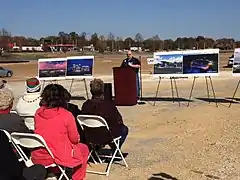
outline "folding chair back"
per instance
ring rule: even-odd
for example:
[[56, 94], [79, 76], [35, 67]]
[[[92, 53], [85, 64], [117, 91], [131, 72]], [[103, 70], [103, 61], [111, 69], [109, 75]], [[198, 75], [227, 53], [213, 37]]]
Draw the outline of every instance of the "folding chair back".
[[1, 129], [0, 130], [0, 131], [4, 132], [7, 137], [8, 137], [9, 143], [11, 143], [11, 144], [13, 148], [13, 150], [17, 151], [18, 159], [19, 162], [23, 161], [24, 159], [19, 152], [19, 150], [17, 146], [12, 140], [12, 138], [9, 132], [5, 130]]
[[[110, 162], [109, 162], [105, 172], [91, 171], [87, 171], [87, 172], [105, 175], [108, 176], [110, 172], [110, 169], [114, 159], [119, 159], [123, 160], [126, 167], [128, 167], [128, 166], [124, 158], [120, 149], [119, 144], [121, 137], [121, 136], [114, 138], [111, 133], [108, 125], [104, 118], [100, 116], [92, 115], [78, 115], [77, 118], [79, 124], [84, 132], [85, 137], [88, 143], [91, 145], [92, 149], [90, 152], [90, 156], [88, 157], [92, 157], [93, 161], [96, 163], [95, 159], [92, 155], [92, 153], [95, 153], [99, 162], [102, 163], [102, 161], [100, 157], [104, 157], [111, 158]], [[93, 145], [101, 145], [110, 144], [108, 143], [112, 143], [114, 144], [116, 148], [113, 154], [114, 155], [99, 155], [96, 151]], [[119, 152], [120, 157], [116, 157], [117, 152], [118, 154]], [[99, 138], [99, 137], [103, 137], [104, 138]]]
[[106, 123], [105, 119], [100, 116], [94, 115], [78, 115], [77, 118], [79, 122], [81, 127], [84, 128], [81, 126], [86, 126], [92, 128], [102, 127], [106, 127], [109, 130], [108, 124]]
[[25, 124], [28, 128], [28, 129], [33, 130], [34, 130], [34, 116], [32, 115], [20, 115], [20, 117], [24, 120]]
[[[100, 116], [92, 115], [78, 115], [77, 118], [79, 124], [84, 132], [84, 135], [86, 139], [87, 143], [91, 144], [100, 145], [107, 144], [111, 142], [112, 140], [112, 136], [109, 130], [109, 127], [105, 119]], [[102, 137], [105, 137], [103, 138], [99, 138], [98, 134], [101, 134]]]
[[[53, 160], [55, 159], [54, 156], [51, 151], [48, 147], [45, 141], [41, 135], [28, 133], [12, 133], [11, 135], [13, 142], [14, 142], [18, 145], [20, 145], [27, 148], [31, 149], [36, 148], [45, 148], [52, 158]], [[64, 177], [68, 180], [69, 180], [69, 178], [66, 174], [65, 171], [65, 167], [64, 169], [60, 166], [59, 165], [54, 163], [54, 164], [48, 166], [45, 168], [51, 167], [55, 167], [57, 166], [60, 170], [62, 174], [61, 175], [59, 179], [60, 180]], [[22, 149], [21, 152], [22, 153], [23, 153]]]
[[53, 159], [54, 159], [54, 157], [52, 153], [48, 147], [45, 141], [42, 136], [41, 136], [37, 134], [25, 133], [12, 133], [11, 135], [12, 139], [15, 143], [15, 144], [23, 146], [23, 147], [31, 149], [38, 148], [43, 147], [41, 148], [46, 148], [46, 149]]
[[10, 142], [9, 144], [9, 139], [4, 131], [0, 130], [0, 160], [1, 158], [0, 167], [0, 178], [1, 180], [12, 179], [17, 180], [22, 179], [22, 166], [19, 162], [16, 155], [13, 150], [11, 144]]

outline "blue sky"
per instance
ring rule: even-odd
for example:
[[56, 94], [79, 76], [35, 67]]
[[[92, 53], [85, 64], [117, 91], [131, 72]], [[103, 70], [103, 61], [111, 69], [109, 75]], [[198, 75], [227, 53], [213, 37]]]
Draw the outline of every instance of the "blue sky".
[[161, 39], [172, 38], [174, 39], [179, 36], [194, 36], [201, 35], [215, 38], [224, 37], [232, 37], [240, 41], [240, 31], [239, 14], [240, 0], [234, 0], [225, 1], [221, 0], [133, 0], [73, 0], [69, 1], [53, 0], [45, 0], [35, 1], [25, 0], [21, 1], [17, 0], [2, 1], [0, 8], [0, 28], [4, 27], [14, 35], [20, 35], [38, 37], [52, 35], [57, 35], [59, 31], [69, 32], [74, 31], [78, 33], [84, 32], [91, 33], [97, 32], [106, 36], [111, 31], [114, 35], [123, 37], [132, 36], [139, 32], [146, 38], [150, 37], [158, 33]]

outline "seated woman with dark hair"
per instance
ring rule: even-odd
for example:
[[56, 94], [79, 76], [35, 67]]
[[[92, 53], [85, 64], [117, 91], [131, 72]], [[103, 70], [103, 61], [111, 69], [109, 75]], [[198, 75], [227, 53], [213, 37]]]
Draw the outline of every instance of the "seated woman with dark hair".
[[[89, 115], [96, 115], [100, 116], [104, 118], [108, 124], [111, 133], [113, 137], [117, 137], [121, 136], [120, 143], [120, 147], [121, 147], [125, 140], [128, 134], [128, 127], [124, 125], [122, 118], [122, 117], [114, 103], [111, 101], [105, 101], [104, 98], [104, 84], [102, 80], [100, 79], [94, 79], [94, 80], [90, 82], [90, 91], [92, 95], [92, 99], [88, 100], [83, 104], [82, 109], [82, 114]], [[99, 142], [103, 141], [100, 139], [108, 138], [108, 137], [99, 136]], [[115, 148], [115, 147], [110, 144], [111, 148]]]
[[[73, 173], [72, 180], [80, 180], [84, 178], [86, 174], [86, 170], [89, 151], [87, 146], [80, 143], [80, 137], [77, 128], [75, 120], [71, 112], [67, 111], [66, 91], [64, 87], [60, 85], [56, 84], [51, 84], [46, 86], [41, 96], [40, 108], [37, 111], [35, 115], [35, 133], [41, 135], [45, 140], [48, 146], [52, 152], [55, 158], [56, 163], [65, 167], [73, 168]], [[32, 159], [34, 163], [45, 165], [49, 165], [53, 163], [53, 159], [50, 156], [45, 149], [38, 149], [32, 152]]]

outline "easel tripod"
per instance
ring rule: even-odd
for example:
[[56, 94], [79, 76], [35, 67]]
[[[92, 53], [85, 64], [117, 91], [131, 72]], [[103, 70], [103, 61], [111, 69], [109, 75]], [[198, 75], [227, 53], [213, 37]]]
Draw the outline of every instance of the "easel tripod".
[[[213, 95], [216, 105], [216, 107], [218, 107], [217, 100], [216, 101], [216, 96], [212, 81], [211, 76], [205, 76], [205, 81], [207, 90], [207, 94], [209, 102], [210, 104], [210, 98], [209, 85], [210, 82], [210, 85]], [[188, 102], [187, 107], [189, 107], [193, 92], [193, 91], [195, 84], [196, 78], [199, 78], [195, 76], [194, 77], [190, 93]], [[209, 78], [209, 83], [208, 81]]]
[[[175, 102], [174, 99], [175, 98], [174, 95], [175, 95], [174, 90], [176, 91], [176, 95], [178, 100], [179, 107], [180, 106], [179, 95], [176, 81], [176, 77], [170, 77], [171, 89], [171, 91], [173, 103]], [[157, 86], [155, 98], [153, 106], [157, 105], [156, 104], [157, 96], [158, 98], [159, 89], [161, 82], [162, 78], [163, 77], [159, 76], [159, 80]]]
[[[84, 83], [86, 95], [87, 99], [89, 99], [89, 95], [87, 85], [86, 80], [87, 79], [83, 78], [79, 80], [84, 82]], [[70, 94], [72, 91], [73, 82], [77, 79], [71, 78], [73, 79], [68, 79], [71, 80], [70, 86], [69, 89]], [[49, 79], [50, 83], [54, 83], [58, 84], [58, 80], [50, 80]], [[45, 84], [46, 81], [48, 81], [48, 80], [43, 80], [42, 89], [44, 88]]]
[[[239, 80], [236, 87], [233, 95], [232, 99], [233, 101], [238, 90], [240, 84], [240, 80]], [[232, 104], [232, 100], [229, 105], [229, 109], [230, 108]]]

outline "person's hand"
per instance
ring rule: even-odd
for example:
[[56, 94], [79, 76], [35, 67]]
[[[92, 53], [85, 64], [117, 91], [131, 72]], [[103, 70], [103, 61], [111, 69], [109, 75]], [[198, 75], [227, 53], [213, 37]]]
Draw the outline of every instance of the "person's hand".
[[132, 62], [128, 62], [128, 65], [132, 67], [133, 63]]
[[118, 124], [123, 124], [122, 118], [121, 120], [118, 120]]

